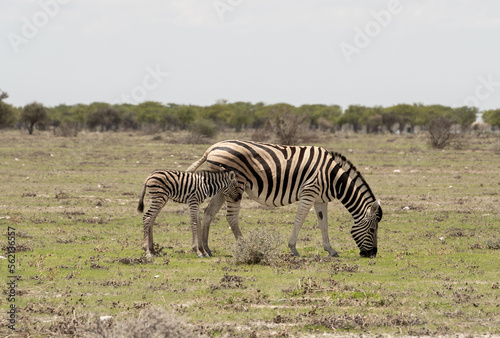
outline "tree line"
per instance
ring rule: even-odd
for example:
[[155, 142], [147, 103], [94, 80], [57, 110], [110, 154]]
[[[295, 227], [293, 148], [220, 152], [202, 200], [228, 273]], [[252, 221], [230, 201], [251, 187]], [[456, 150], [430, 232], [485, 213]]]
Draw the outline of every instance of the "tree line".
[[[150, 101], [138, 104], [111, 104], [100, 102], [70, 105], [62, 104], [52, 107], [45, 107], [42, 103], [34, 102], [22, 107], [16, 107], [6, 102], [8, 94], [0, 90], [0, 128], [26, 128], [30, 134], [36, 129], [45, 130], [50, 129], [72, 134], [82, 130], [104, 131], [135, 130], [152, 128], [158, 131], [177, 130], [189, 130], [203, 134], [215, 133], [219, 130], [229, 128], [239, 131], [250, 128], [257, 129], [273, 126], [274, 130], [286, 132], [295, 132], [294, 128], [290, 128], [290, 124], [299, 124], [313, 130], [336, 131], [347, 125], [355, 132], [377, 133], [382, 132], [398, 133], [405, 132], [413, 133], [417, 127], [426, 129], [431, 121], [440, 118], [459, 126], [463, 130], [467, 130], [476, 120], [479, 110], [474, 107], [450, 107], [441, 105], [401, 104], [388, 107], [351, 105], [344, 110], [339, 105], [308, 104], [297, 107], [286, 103], [271, 104], [242, 102], [230, 103], [222, 99], [210, 106], [184, 105], [170, 103], [166, 104]], [[494, 127], [500, 127], [500, 109], [483, 111], [483, 121]]]

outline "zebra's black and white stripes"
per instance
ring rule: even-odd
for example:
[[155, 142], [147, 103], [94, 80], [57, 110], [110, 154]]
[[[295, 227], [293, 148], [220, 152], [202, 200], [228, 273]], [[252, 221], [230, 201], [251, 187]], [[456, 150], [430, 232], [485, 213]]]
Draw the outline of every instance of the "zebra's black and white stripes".
[[192, 249], [199, 257], [209, 255], [203, 248], [200, 236], [201, 232], [201, 225], [199, 219], [199, 205], [207, 198], [220, 193], [228, 199], [228, 201], [236, 202], [241, 199], [241, 191], [238, 187], [238, 183], [235, 177], [235, 172], [220, 171], [220, 169], [216, 171], [202, 171], [194, 173], [171, 170], [156, 170], [145, 180], [140, 197], [138, 207], [138, 211], [142, 213], [144, 210], [144, 197], [147, 189], [149, 192], [151, 200], [151, 206], [143, 216], [144, 240], [143, 248], [146, 252], [146, 256], [150, 256], [153, 249], [153, 224], [158, 214], [165, 205], [169, 199], [181, 203], [188, 204], [190, 209], [191, 225], [193, 236]]
[[[211, 146], [200, 159], [191, 165], [186, 171], [194, 171], [206, 161], [210, 170], [217, 170], [221, 167], [238, 172], [237, 178], [241, 187], [251, 198], [264, 205], [277, 207], [299, 202], [298, 210], [289, 244], [292, 254], [297, 255], [296, 242], [299, 231], [310, 209], [314, 206], [322, 233], [324, 249], [332, 256], [339, 256], [331, 246], [328, 236], [327, 203], [335, 199], [339, 199], [353, 217], [354, 223], [351, 233], [360, 250], [361, 256], [375, 256], [377, 251], [377, 235], [378, 223], [382, 217], [382, 209], [365, 180], [352, 164], [342, 155], [319, 147], [307, 146], [286, 146], [248, 141], [229, 140], [217, 143]], [[224, 202], [224, 196], [216, 195], [204, 213], [202, 243], [208, 250], [208, 234], [211, 221]], [[240, 203], [228, 201], [227, 219], [236, 238], [241, 235], [238, 223]]]

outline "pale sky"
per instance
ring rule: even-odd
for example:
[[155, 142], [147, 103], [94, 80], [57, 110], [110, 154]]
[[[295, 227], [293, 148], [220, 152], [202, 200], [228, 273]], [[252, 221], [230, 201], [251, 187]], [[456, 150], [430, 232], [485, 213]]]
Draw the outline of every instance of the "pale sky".
[[7, 102], [19, 107], [35, 100], [49, 106], [65, 103], [118, 102], [139, 103], [145, 101], [185, 104], [210, 105], [218, 100], [300, 104], [337, 104], [345, 108], [351, 104], [388, 106], [400, 103], [441, 104], [451, 106], [473, 105], [483, 110], [500, 108], [500, 0], [415, 0], [411, 1], [347, 0], [162, 0], [0, 0], [0, 89], [10, 94]]

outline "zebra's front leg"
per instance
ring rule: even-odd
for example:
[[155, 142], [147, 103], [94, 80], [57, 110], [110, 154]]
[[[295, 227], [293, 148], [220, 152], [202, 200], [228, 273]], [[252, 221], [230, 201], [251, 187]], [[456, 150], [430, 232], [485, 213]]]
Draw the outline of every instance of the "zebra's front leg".
[[196, 202], [190, 203], [191, 228], [192, 232], [192, 250], [196, 253], [197, 257], [203, 257], [203, 253], [200, 251], [199, 246], [201, 245], [201, 241], [200, 237], [202, 232], [200, 221], [199, 212], [199, 204]]
[[322, 235], [323, 244], [324, 250], [328, 252], [330, 257], [339, 257], [338, 253], [333, 249], [330, 243], [328, 232], [328, 216], [327, 209], [328, 203], [316, 203], [314, 205], [318, 220], [319, 227], [321, 231]]
[[225, 200], [225, 199], [222, 193], [218, 193], [212, 198], [204, 212], [203, 218], [203, 222], [202, 231], [199, 236], [201, 236], [201, 243], [199, 249], [203, 254], [206, 257], [212, 256], [211, 250], [209, 249], [208, 242], [209, 232], [211, 223], [217, 213], [221, 208]]
[[300, 230], [304, 222], [307, 215], [313, 204], [313, 201], [306, 197], [300, 197], [299, 204], [297, 213], [294, 224], [294, 228], [288, 244], [289, 247], [293, 256], [300, 256], [296, 248], [296, 243], [298, 236]]

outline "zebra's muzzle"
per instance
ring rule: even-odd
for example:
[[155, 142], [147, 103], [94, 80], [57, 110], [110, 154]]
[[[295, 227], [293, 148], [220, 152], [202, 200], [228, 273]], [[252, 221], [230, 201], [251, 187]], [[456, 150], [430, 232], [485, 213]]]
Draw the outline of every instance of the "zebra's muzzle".
[[377, 252], [377, 248], [375, 247], [370, 250], [362, 250], [360, 251], [360, 255], [361, 257], [372, 258], [376, 257]]

